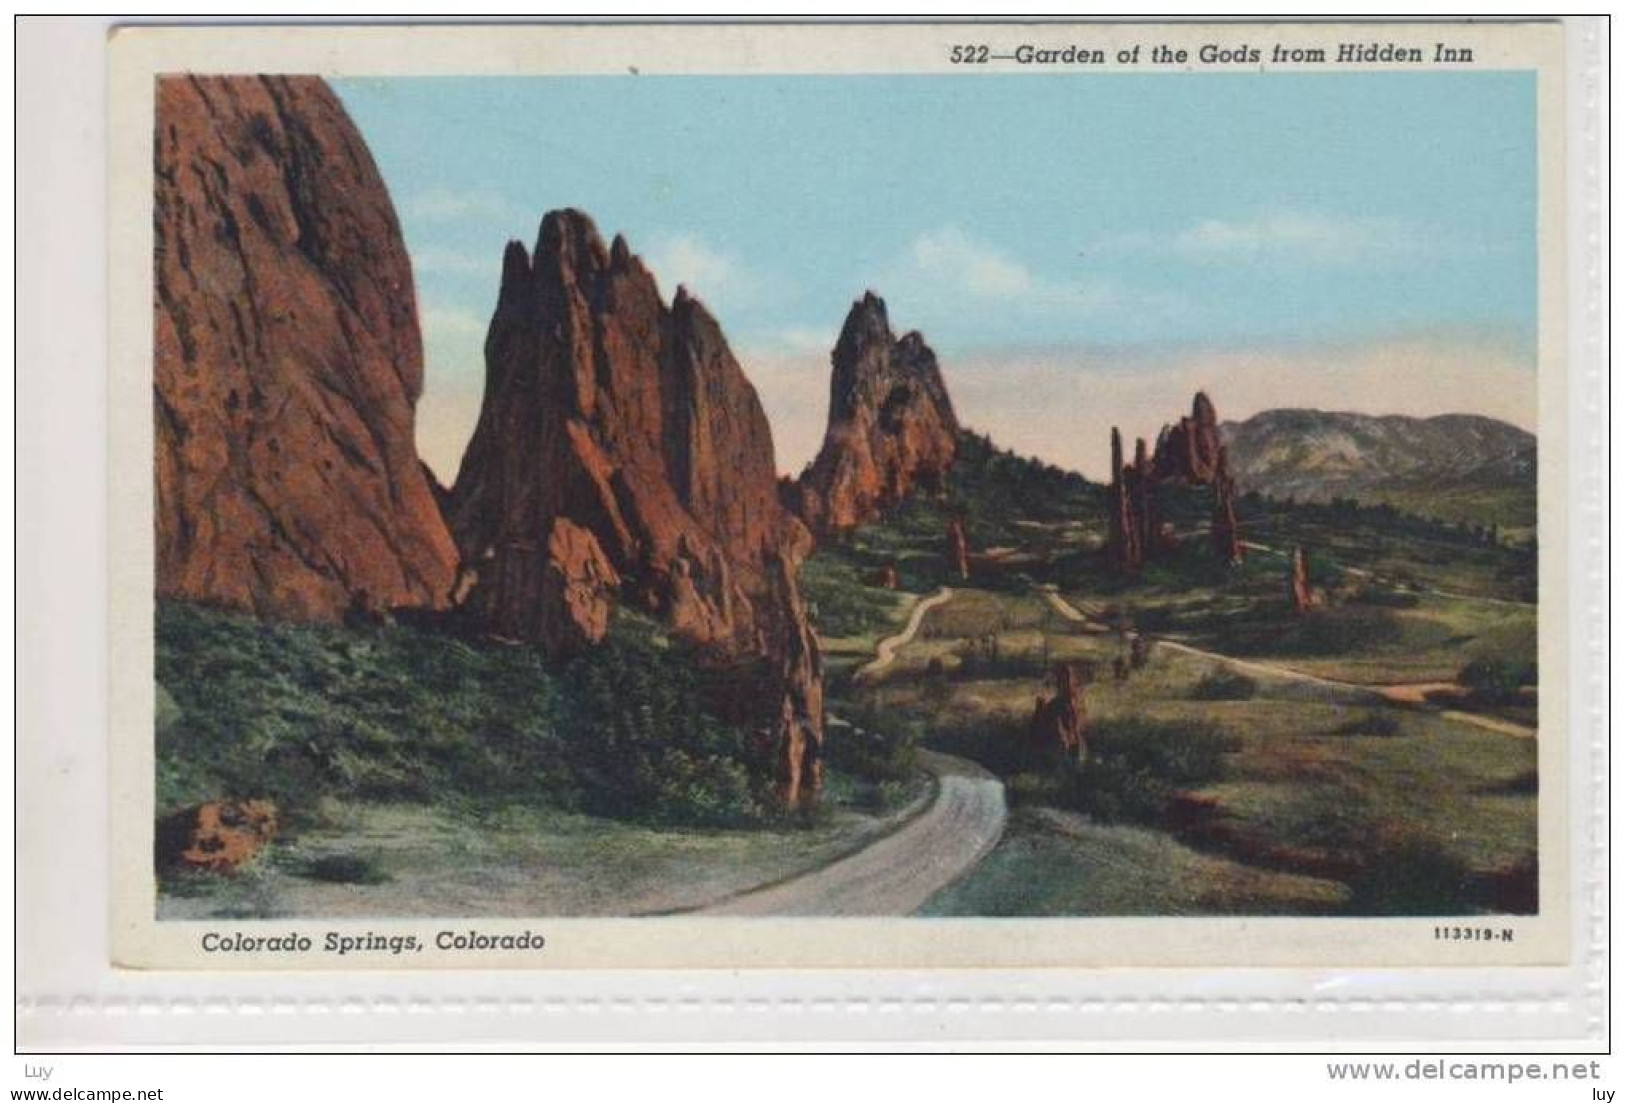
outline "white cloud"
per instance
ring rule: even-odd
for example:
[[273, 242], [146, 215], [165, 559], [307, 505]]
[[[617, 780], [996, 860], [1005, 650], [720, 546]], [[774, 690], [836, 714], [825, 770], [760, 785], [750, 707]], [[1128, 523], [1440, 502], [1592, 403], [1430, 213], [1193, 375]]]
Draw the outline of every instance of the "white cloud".
[[679, 284], [686, 285], [696, 294], [707, 288], [714, 294], [729, 285], [736, 277], [738, 262], [733, 258], [713, 249], [695, 236], [682, 235], [661, 239], [647, 256], [653, 270], [674, 288]]
[[782, 280], [757, 269], [737, 256], [714, 246], [694, 234], [679, 234], [656, 239], [643, 257], [667, 295], [673, 295], [681, 285], [726, 321], [727, 314], [756, 306], [780, 296], [784, 290]]
[[1398, 256], [1421, 248], [1426, 236], [1400, 220], [1388, 218], [1349, 218], [1304, 211], [1280, 210], [1242, 219], [1204, 219], [1170, 234], [1128, 234], [1096, 242], [1085, 254], [1139, 254], [1168, 255], [1191, 261], [1254, 259], [1340, 265]]
[[1091, 315], [1124, 304], [1123, 292], [1110, 282], [1098, 279], [1054, 280], [1035, 274], [1027, 265], [952, 226], [916, 237], [903, 261], [885, 285], [932, 289], [933, 294], [950, 296], [953, 300], [1008, 304], [1025, 309], [1047, 311], [1061, 310]]

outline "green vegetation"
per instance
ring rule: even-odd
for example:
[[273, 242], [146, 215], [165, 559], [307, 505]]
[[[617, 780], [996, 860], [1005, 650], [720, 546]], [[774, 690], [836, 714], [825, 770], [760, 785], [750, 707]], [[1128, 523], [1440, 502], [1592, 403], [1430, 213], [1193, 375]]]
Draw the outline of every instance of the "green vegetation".
[[177, 873], [162, 882], [161, 914], [177, 918], [346, 915], [633, 914], [689, 907], [814, 867], [885, 831], [925, 788], [912, 766], [914, 729], [833, 746], [824, 799], [815, 816], [774, 815], [746, 737], [708, 711], [704, 669], [647, 622], [621, 614], [607, 645], [564, 664], [548, 665], [534, 648], [456, 639], [404, 626], [367, 630], [273, 624], [180, 602], [158, 607], [158, 809], [162, 811], [220, 797], [269, 797], [277, 802], [284, 831], [262, 857], [234, 877]]
[[1399, 718], [1390, 711], [1369, 710], [1337, 728], [1337, 733], [1349, 735], [1385, 737], [1400, 735], [1402, 728]]
[[1176, 724], [1126, 717], [1099, 722], [1089, 734], [1089, 761], [1074, 771], [1068, 802], [1103, 823], [1136, 822], [1155, 826], [1166, 823], [1169, 806], [1176, 793], [1220, 781], [1227, 772], [1226, 756], [1240, 749], [1241, 741], [1212, 724], [1193, 722]]
[[804, 568], [803, 578], [822, 634], [839, 638], [877, 633], [887, 617], [886, 593], [871, 584], [886, 567], [896, 568], [902, 590], [920, 593], [963, 583], [948, 558], [946, 536], [950, 521], [959, 517], [965, 526], [979, 584], [1018, 594], [1035, 581], [1054, 581], [1087, 560], [1093, 541], [1103, 532], [1104, 490], [1075, 473], [995, 447], [986, 436], [966, 430], [960, 434], [958, 457], [939, 494], [918, 493], [876, 521], [824, 542]]
[[709, 711], [699, 663], [644, 622], [622, 615], [608, 644], [551, 668], [536, 648], [472, 642], [403, 627], [369, 630], [271, 624], [187, 604], [165, 602], [157, 610], [157, 676], [171, 704], [157, 737], [159, 810], [222, 797], [271, 797], [288, 823], [310, 819], [321, 800], [487, 804], [516, 801], [654, 823], [717, 826], [758, 822], [769, 816], [771, 779], [744, 734]]
[[[1423, 518], [1386, 505], [1242, 500], [1245, 562], [1218, 563], [1205, 536], [1211, 494], [1201, 488], [1165, 487], [1159, 507], [1183, 542], [1133, 578], [1113, 574], [1103, 557], [1105, 489], [967, 433], [946, 486], [817, 549], [802, 579], [825, 648], [831, 721], [824, 806], [814, 817], [775, 816], [761, 749], [714, 710], [716, 673], [640, 617], [620, 615], [608, 644], [568, 663], [548, 665], [536, 649], [450, 638], [404, 627], [368, 630], [273, 625], [184, 605], [160, 604], [158, 631], [159, 810], [226, 796], [274, 798], [288, 827], [276, 846], [240, 877], [166, 883], [164, 907], [175, 916], [342, 914], [360, 906], [391, 914], [633, 914], [681, 909], [825, 862], [884, 830], [924, 791], [915, 756], [921, 746], [971, 758], [1003, 778], [1014, 814], [1005, 837], [985, 863], [926, 906], [939, 915], [1461, 914], [1536, 907], [1536, 743], [1471, 712], [1536, 725], [1534, 545], [1493, 526]], [[1082, 764], [1041, 759], [1029, 746], [1028, 721], [1056, 662], [1074, 663], [1085, 689], [1088, 755]], [[955, 590], [881, 674], [851, 678], [920, 597], [946, 584]], [[1290, 601], [1289, 554], [1299, 542], [1310, 550], [1310, 580], [1325, 604], [1303, 614]], [[952, 519], [965, 521], [973, 558], [968, 582], [948, 562], [946, 532]]]
[[1522, 688], [1536, 684], [1536, 672], [1534, 663], [1504, 658], [1474, 659], [1463, 667], [1457, 675], [1457, 681], [1486, 703], [1500, 704], [1517, 702]]
[[1404, 916], [1447, 915], [1459, 910], [1461, 900], [1472, 891], [1472, 875], [1465, 862], [1435, 839], [1405, 835], [1393, 846], [1385, 848], [1380, 860], [1368, 863], [1351, 879], [1352, 897], [1348, 911], [1363, 915]]
[[1191, 695], [1194, 699], [1215, 701], [1224, 700], [1244, 700], [1255, 696], [1258, 690], [1258, 683], [1246, 675], [1219, 666], [1205, 674], [1192, 689]]
[[906, 782], [916, 771], [915, 751], [923, 735], [923, 725], [917, 720], [901, 720], [872, 708], [861, 708], [851, 723], [836, 721], [831, 722], [828, 743], [828, 766], [839, 773], [881, 784]]
[[300, 869], [301, 875], [315, 881], [343, 884], [368, 885], [382, 884], [391, 880], [390, 875], [383, 869], [377, 856], [341, 853], [321, 855], [306, 860]]
[[1532, 603], [1537, 599], [1538, 552], [1532, 536], [1505, 532], [1489, 524], [1449, 523], [1382, 505], [1371, 506], [1344, 499], [1328, 503], [1279, 502], [1247, 494], [1241, 504], [1241, 524], [1245, 538], [1284, 553], [1300, 542], [1311, 549], [1313, 558], [1323, 558], [1390, 589], [1415, 591], [1433, 589], [1473, 596]]
[[[921, 632], [880, 680], [842, 690], [891, 726], [921, 722], [926, 746], [973, 759], [1003, 778], [1015, 814], [1006, 837], [985, 864], [929, 904], [930, 914], [1413, 914], [1528, 908], [1535, 847], [1535, 742], [1481, 729], [1417, 706], [1374, 704], [1364, 692], [1240, 673], [1210, 658], [1159, 645], [1135, 668], [1127, 635], [1062, 617], [1038, 594], [973, 586], [927, 615]], [[1356, 617], [1395, 617], [1403, 630], [1400, 644], [1316, 657], [1263, 655], [1254, 661], [1357, 671], [1360, 663], [1382, 662], [1402, 678], [1457, 673], [1464, 636], [1517, 643], [1533, 629], [1525, 608], [1419, 594], [1417, 602], [1349, 603], [1301, 617], [1288, 609], [1283, 561], [1258, 556], [1214, 584], [1192, 584], [1178, 556], [1160, 574], [1111, 590], [1088, 588], [1070, 599], [1101, 622], [1159, 630], [1210, 646], [1232, 622], [1265, 638], [1259, 623], [1292, 624], [1352, 607]], [[1049, 691], [1042, 657], [1081, 664], [1094, 675], [1085, 679], [1089, 755], [1080, 768], [1036, 763], [1027, 749], [1026, 728], [1036, 696]], [[1408, 667], [1404, 639], [1425, 639], [1434, 645]], [[1319, 569], [1317, 586], [1339, 587], [1342, 574], [1330, 564]], [[963, 670], [964, 655], [993, 655], [999, 664]]]
[[827, 638], [872, 638], [883, 633], [893, 625], [898, 605], [898, 593], [872, 583], [881, 568], [877, 565], [866, 572], [851, 560], [834, 556], [820, 555], [811, 557], [803, 566], [801, 580], [809, 611], [821, 635]]
[[997, 447], [988, 436], [968, 430], [960, 432], [958, 454], [948, 481], [949, 508], [967, 518], [967, 534], [972, 544], [983, 547], [1004, 543], [1024, 525], [1074, 522], [1083, 517], [1104, 514], [1105, 489], [1086, 480], [1079, 474]]

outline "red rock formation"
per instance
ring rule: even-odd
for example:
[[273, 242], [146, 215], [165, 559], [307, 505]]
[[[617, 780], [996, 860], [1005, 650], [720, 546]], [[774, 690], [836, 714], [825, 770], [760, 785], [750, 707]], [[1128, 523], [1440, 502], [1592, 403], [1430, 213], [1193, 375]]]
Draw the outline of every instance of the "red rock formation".
[[563, 657], [604, 640], [621, 578], [592, 533], [567, 517], [556, 517], [546, 538], [527, 545], [514, 541], [505, 555], [492, 557], [483, 567], [485, 584], [472, 587], [463, 606], [490, 634], [504, 639], [540, 641], [551, 656]]
[[784, 806], [793, 808], [811, 803], [822, 788], [825, 722], [822, 654], [808, 617], [791, 559], [770, 551], [766, 564], [770, 588], [768, 604], [774, 623], [767, 650], [772, 665], [771, 700], [776, 700], [771, 729], [779, 799]]
[[1127, 485], [1132, 496], [1132, 517], [1136, 527], [1135, 540], [1143, 558], [1150, 558], [1156, 553], [1160, 526], [1156, 518], [1157, 499], [1156, 494], [1157, 480], [1149, 461], [1144, 438], [1137, 438], [1132, 472]]
[[1205, 392], [1198, 392], [1194, 398], [1191, 416], [1181, 418], [1176, 425], [1165, 427], [1159, 437], [1153, 461], [1154, 476], [1158, 481], [1181, 480], [1191, 485], [1213, 485], [1220, 468], [1224, 465], [1223, 451], [1215, 408]]
[[1113, 474], [1110, 495], [1108, 554], [1113, 565], [1120, 571], [1132, 573], [1141, 569], [1152, 550], [1151, 538], [1155, 535], [1153, 521], [1153, 487], [1143, 439], [1137, 441], [1135, 461], [1130, 465], [1123, 464], [1121, 434], [1114, 426], [1111, 434]]
[[870, 292], [852, 306], [833, 353], [829, 417], [821, 452], [785, 492], [786, 502], [818, 534], [850, 530], [899, 503], [917, 487], [938, 487], [956, 456], [959, 426], [932, 350], [917, 331], [894, 339], [883, 300]]
[[219, 873], [233, 873], [256, 857], [275, 836], [278, 829], [278, 812], [273, 802], [261, 799], [212, 801], [192, 806], [162, 817], [158, 822], [155, 835], [155, 861], [159, 869], [187, 869]]
[[1107, 556], [1115, 569], [1129, 574], [1141, 570], [1146, 560], [1177, 546], [1177, 539], [1157, 515], [1158, 488], [1167, 483], [1211, 487], [1215, 496], [1210, 533], [1216, 554], [1226, 563], [1238, 564], [1244, 556], [1235, 504], [1236, 492], [1225, 449], [1221, 442], [1215, 408], [1205, 393], [1196, 394], [1191, 415], [1160, 431], [1154, 450], [1149, 456], [1143, 439], [1137, 440], [1133, 464], [1123, 465], [1121, 436], [1115, 426], [1112, 431], [1112, 479], [1109, 501]]
[[1062, 662], [1054, 665], [1052, 675], [1055, 694], [1050, 698], [1037, 697], [1028, 730], [1029, 746], [1041, 755], [1062, 757], [1082, 761], [1087, 755], [1087, 720], [1082, 679], [1073, 664]]
[[1323, 603], [1321, 596], [1314, 589], [1310, 579], [1308, 553], [1304, 546], [1298, 545], [1294, 547], [1291, 559], [1290, 591], [1294, 612], [1305, 613], [1320, 607]]
[[1130, 495], [1127, 486], [1130, 473], [1123, 463], [1122, 436], [1115, 425], [1111, 431], [1111, 480], [1109, 500], [1107, 553], [1113, 567], [1122, 573], [1137, 571], [1143, 564], [1136, 539], [1139, 526], [1133, 514]]
[[969, 580], [970, 573], [968, 543], [963, 523], [960, 518], [953, 518], [949, 525], [947, 535], [948, 556], [951, 567], [961, 580]]
[[326, 83], [309, 77], [165, 77], [157, 82], [155, 169], [155, 421], [157, 590], [160, 595], [206, 601], [274, 617], [334, 621], [353, 607], [444, 606], [453, 580], [456, 553], [414, 448], [414, 406], [422, 387], [422, 357], [411, 268], [389, 196], [361, 136]]
[[770, 691], [775, 737], [800, 764], [782, 763], [791, 804], [815, 791], [819, 773], [805, 762], [817, 757], [823, 733], [821, 669], [794, 579], [811, 542], [806, 529], [780, 504], [770, 430], [759, 399], [706, 308], [680, 288], [668, 309], [653, 277], [620, 237], [607, 248], [590, 219], [575, 210], [546, 215], [533, 254], [515, 241], [505, 251], [501, 289], [486, 344], [487, 379], [482, 412], [452, 490], [447, 514], [467, 572], [468, 608], [492, 629], [567, 650], [601, 638], [612, 595], [668, 622], [676, 633], [723, 660], [768, 658], [779, 682]]
[[1235, 503], [1235, 484], [1225, 461], [1225, 454], [1221, 448], [1219, 456], [1219, 464], [1214, 483], [1215, 499], [1210, 531], [1215, 553], [1222, 562], [1231, 565], [1241, 564], [1244, 555]]

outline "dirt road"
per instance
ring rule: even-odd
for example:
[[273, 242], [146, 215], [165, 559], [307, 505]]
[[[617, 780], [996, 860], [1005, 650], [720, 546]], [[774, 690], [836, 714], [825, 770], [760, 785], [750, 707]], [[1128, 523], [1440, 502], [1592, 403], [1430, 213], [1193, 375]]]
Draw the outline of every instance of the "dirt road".
[[883, 639], [877, 644], [877, 657], [858, 670], [855, 677], [860, 680], [868, 679], [883, 671], [893, 663], [899, 650], [913, 640], [919, 630], [925, 616], [930, 610], [945, 603], [952, 598], [954, 591], [949, 587], [943, 586], [938, 591], [916, 603], [904, 628], [898, 633]]
[[912, 914], [934, 894], [973, 868], [991, 851], [1003, 832], [1007, 815], [1003, 786], [995, 777], [973, 763], [957, 757], [922, 750], [918, 752], [919, 764], [935, 776], [939, 790], [926, 810], [886, 837], [819, 870], [706, 907], [693, 914], [716, 916], [898, 916]]
[[[1311, 690], [1316, 700], [1328, 700], [1357, 705], [1389, 704], [1404, 707], [1422, 707], [1426, 696], [1418, 698], [1412, 691], [1431, 687], [1433, 683], [1419, 685], [1365, 685], [1317, 676], [1288, 667], [1237, 658], [1164, 637], [1152, 637], [1160, 647], [1216, 662], [1232, 670], [1276, 682], [1282, 686], [1300, 686]], [[1536, 729], [1502, 719], [1459, 710], [1448, 710], [1440, 713], [1450, 719], [1518, 738], [1536, 738]], [[1088, 611], [1076, 608], [1052, 589], [1042, 592], [1049, 605], [1071, 622], [1083, 624], [1098, 624]]]

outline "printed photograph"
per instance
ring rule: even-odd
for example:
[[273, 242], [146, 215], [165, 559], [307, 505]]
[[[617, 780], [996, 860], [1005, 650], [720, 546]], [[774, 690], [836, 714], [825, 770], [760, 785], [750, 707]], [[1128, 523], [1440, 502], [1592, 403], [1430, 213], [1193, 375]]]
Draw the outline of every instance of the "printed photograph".
[[152, 157], [157, 919], [184, 920], [729, 916], [832, 917], [1459, 917], [1538, 914], [1537, 105], [1533, 70], [651, 77], [614, 76], [348, 77], [166, 74], [157, 78]]

